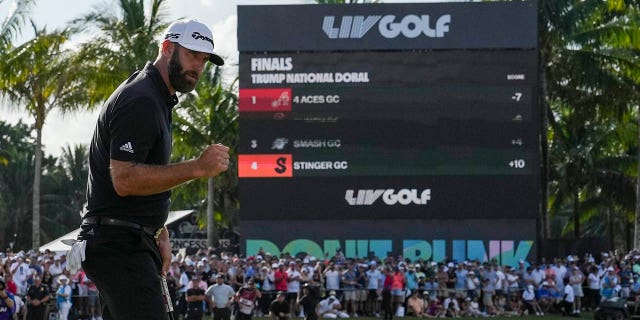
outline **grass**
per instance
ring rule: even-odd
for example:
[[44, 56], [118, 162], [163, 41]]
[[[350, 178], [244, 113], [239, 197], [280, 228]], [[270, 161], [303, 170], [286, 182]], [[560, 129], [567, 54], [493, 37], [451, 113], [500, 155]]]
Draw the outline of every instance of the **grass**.
[[[559, 314], [546, 314], [543, 316], [536, 316], [508, 317], [499, 317], [487, 318], [485, 319], [497, 320], [560, 320], [583, 319], [593, 319], [593, 313], [583, 313], [578, 317], [564, 317]], [[394, 320], [427, 320], [432, 318], [405, 317], [401, 318], [397, 317], [393, 317]], [[351, 319], [364, 320], [380, 320], [383, 318], [367, 317], [359, 317], [357, 318], [353, 318]], [[273, 320], [267, 317], [254, 317], [251, 319], [258, 320]], [[470, 319], [484, 319], [484, 318], [463, 317], [461, 318], [454, 318], [459, 320]], [[290, 320], [303, 319], [301, 318], [291, 317]], [[455, 319], [453, 318], [442, 318], [448, 320]], [[340, 318], [336, 319], [339, 320]]]

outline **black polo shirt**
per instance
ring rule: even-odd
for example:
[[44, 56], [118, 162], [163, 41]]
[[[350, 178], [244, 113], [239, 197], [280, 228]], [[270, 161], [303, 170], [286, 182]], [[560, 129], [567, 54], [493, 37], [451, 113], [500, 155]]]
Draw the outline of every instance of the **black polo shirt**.
[[171, 126], [171, 111], [178, 101], [177, 96], [170, 93], [159, 72], [150, 62], [143, 69], [135, 72], [114, 91], [101, 110], [91, 142], [89, 156], [89, 176], [87, 190], [87, 212], [84, 217], [103, 216], [134, 222], [153, 227], [160, 227], [167, 219], [170, 203], [170, 191], [147, 196], [132, 196], [122, 197], [116, 194], [112, 181], [109, 168], [111, 159], [153, 165], [165, 165], [169, 163], [172, 143]]

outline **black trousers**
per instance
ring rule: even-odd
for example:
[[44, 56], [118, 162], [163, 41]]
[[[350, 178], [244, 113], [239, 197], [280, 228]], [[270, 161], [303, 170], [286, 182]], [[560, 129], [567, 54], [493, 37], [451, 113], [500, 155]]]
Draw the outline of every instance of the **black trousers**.
[[230, 309], [225, 307], [226, 308], [214, 308], [213, 311], [213, 319], [216, 320], [230, 320], [231, 312], [231, 310]]
[[81, 264], [87, 275], [96, 285], [100, 293], [101, 303], [103, 307], [102, 314], [104, 320], [125, 320], [136, 319], [163, 320], [168, 319], [163, 298], [160, 279], [161, 257], [153, 236], [142, 231], [127, 227], [113, 226], [85, 226], [81, 229], [80, 238], [87, 240], [86, 251], [86, 260]]
[[27, 320], [42, 320], [44, 319], [45, 309], [45, 304], [42, 304], [36, 307], [32, 306], [28, 306], [27, 309]]

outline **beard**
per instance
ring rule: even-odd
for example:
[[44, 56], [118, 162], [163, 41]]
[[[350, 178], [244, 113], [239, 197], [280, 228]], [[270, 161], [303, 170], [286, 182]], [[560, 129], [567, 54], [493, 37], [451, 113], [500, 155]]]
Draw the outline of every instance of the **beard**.
[[[171, 84], [175, 90], [182, 93], [186, 93], [190, 92], [194, 89], [198, 79], [198, 74], [194, 71], [183, 71], [183, 68], [179, 60], [178, 46], [177, 45], [169, 61], [168, 70], [168, 74], [169, 80]], [[192, 78], [187, 77], [187, 75], [191, 76]]]

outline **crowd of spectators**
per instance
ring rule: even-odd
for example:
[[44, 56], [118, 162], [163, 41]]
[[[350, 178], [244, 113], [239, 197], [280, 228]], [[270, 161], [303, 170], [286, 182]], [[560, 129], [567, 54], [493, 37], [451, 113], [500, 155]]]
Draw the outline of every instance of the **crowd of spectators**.
[[[448, 259], [441, 261], [411, 261], [402, 257], [371, 258], [346, 258], [339, 249], [330, 257], [320, 258], [306, 255], [272, 254], [261, 250], [246, 258], [229, 253], [213, 254], [212, 250], [200, 250], [196, 254], [174, 257], [167, 279], [177, 318], [196, 319], [213, 314], [216, 319], [228, 319], [234, 313], [237, 319], [251, 319], [252, 315], [282, 319], [304, 317], [312, 320], [317, 318], [378, 317], [386, 319], [404, 316], [439, 318], [542, 315], [553, 313], [578, 317], [583, 311], [593, 311], [602, 299], [615, 296], [626, 298], [637, 308], [640, 304], [640, 252], [634, 250], [628, 253], [604, 252], [594, 257], [590, 254], [537, 261], [518, 261], [517, 265], [501, 265], [494, 261], [459, 261]], [[0, 253], [0, 275], [15, 304], [15, 319], [48, 319], [49, 314], [57, 314], [59, 319], [66, 319], [67, 313], [75, 318], [100, 319], [100, 309], [97, 289], [81, 270], [71, 275], [65, 267], [65, 256], [47, 252], [10, 252]]]

